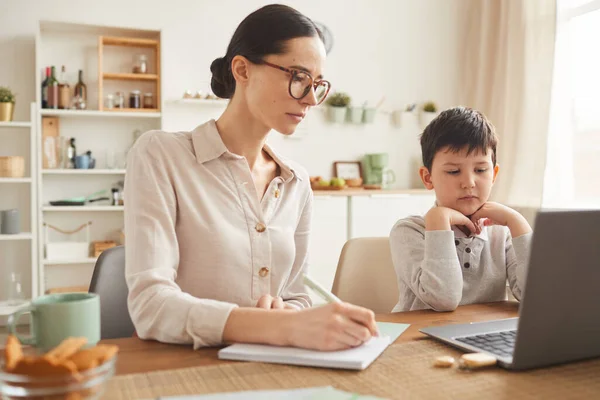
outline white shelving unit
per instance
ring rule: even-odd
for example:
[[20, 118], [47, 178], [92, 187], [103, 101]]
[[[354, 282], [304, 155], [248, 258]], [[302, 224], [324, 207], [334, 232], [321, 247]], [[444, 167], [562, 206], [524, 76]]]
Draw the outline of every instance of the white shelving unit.
[[[91, 220], [90, 241], [113, 240], [118, 242], [123, 224], [123, 206], [112, 206], [110, 201], [97, 201], [81, 206], [50, 206], [49, 201], [88, 196], [104, 189], [107, 195], [96, 197], [111, 197], [111, 189], [124, 180], [126, 153], [133, 143], [135, 131], [143, 132], [154, 129], [161, 129], [163, 125], [163, 113], [159, 111], [132, 110], [118, 111], [100, 111], [99, 96], [99, 77], [103, 76], [102, 92], [104, 96], [117, 91], [125, 92], [125, 104], [129, 103], [129, 92], [136, 89], [145, 92], [163, 91], [142, 79], [122, 79], [131, 77], [130, 71], [124, 70], [132, 61], [135, 54], [144, 54], [148, 57], [149, 65], [153, 65], [154, 55], [144, 48], [105, 45], [99, 58], [99, 37], [136, 38], [160, 41], [161, 31], [153, 31], [48, 21], [40, 21], [36, 41], [36, 71], [41, 71], [47, 66], [56, 66], [57, 72], [64, 63], [67, 73], [67, 83], [73, 87], [77, 80], [77, 71], [82, 69], [87, 89], [87, 110], [37, 109], [35, 121], [41, 127], [43, 117], [58, 117], [60, 137], [75, 138], [77, 154], [82, 154], [89, 150], [96, 161], [95, 169], [42, 169], [42, 150], [38, 151], [38, 169], [34, 180], [37, 184], [38, 200], [38, 232], [43, 233], [43, 223], [70, 231]], [[56, 260], [45, 260], [44, 236], [39, 234], [38, 252], [40, 284], [38, 294], [43, 294], [49, 289], [88, 286], [96, 259], [92, 257], [73, 259], [67, 255]], [[54, 230], [49, 230], [49, 241], [85, 241], [85, 235], [81, 232], [71, 235], [60, 234]], [[41, 74], [37, 75], [36, 89], [41, 87]], [[42, 144], [42, 132], [40, 128], [36, 141]], [[164, 110], [162, 99], [155, 109]], [[41, 101], [39, 90], [37, 96], [39, 105]]]
[[64, 169], [43, 169], [41, 174], [48, 175], [124, 175], [126, 171], [125, 169]]
[[93, 110], [64, 110], [44, 109], [40, 111], [42, 116], [53, 116], [73, 118], [87, 118], [91, 117], [104, 118], [161, 118], [162, 113], [158, 112], [116, 112]]
[[42, 209], [45, 212], [115, 212], [124, 211], [124, 206], [43, 206]]
[[17, 311], [21, 308], [25, 306], [27, 303], [21, 303], [23, 304], [15, 305], [0, 305], [0, 315], [1, 317], [5, 317], [10, 315]]
[[[17, 234], [0, 234], [0, 272], [3, 283], [6, 277], [12, 272], [20, 273], [22, 289], [26, 298], [32, 298], [37, 295], [39, 287], [38, 262], [38, 255], [37, 192], [31, 176], [35, 176], [37, 169], [37, 154], [36, 127], [37, 107], [35, 103], [30, 103], [30, 121], [22, 121], [0, 122], [0, 155], [17, 155], [24, 156], [26, 161], [26, 176], [22, 178], [14, 178], [6, 177], [0, 178], [0, 209], [7, 209], [17, 208], [20, 212], [22, 232]], [[7, 306], [2, 304], [4, 293], [0, 292], [0, 316], [4, 317], [15, 311], [20, 306]]]
[[31, 183], [33, 179], [29, 178], [12, 178], [8, 177], [10, 178], [0, 178], [0, 183]]
[[29, 128], [33, 127], [31, 122], [23, 121], [12, 121], [8, 122], [0, 121], [0, 128]]
[[97, 260], [97, 258], [93, 257], [90, 257], [86, 258], [67, 259], [53, 260], [43, 260], [43, 264], [46, 265], [60, 265], [83, 264], [94, 264]]
[[31, 232], [21, 232], [23, 233], [15, 234], [3, 234], [5, 235], [0, 234], [0, 241], [9, 241], [26, 240], [30, 240], [34, 237], [33, 236]]

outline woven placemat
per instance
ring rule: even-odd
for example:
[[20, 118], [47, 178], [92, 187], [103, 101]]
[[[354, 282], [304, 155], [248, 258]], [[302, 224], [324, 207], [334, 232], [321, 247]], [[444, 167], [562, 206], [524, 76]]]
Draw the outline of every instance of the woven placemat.
[[169, 396], [266, 389], [285, 389], [331, 385], [344, 391], [393, 399], [513, 399], [585, 399], [600, 398], [600, 359], [555, 367], [523, 372], [509, 372], [499, 368], [494, 368], [470, 372], [457, 369], [436, 369], [431, 366], [434, 358], [441, 355], [459, 356], [460, 352], [428, 339], [392, 345], [365, 371], [347, 371], [246, 362], [117, 376], [108, 382], [104, 398], [114, 400], [155, 398], [159, 396]]

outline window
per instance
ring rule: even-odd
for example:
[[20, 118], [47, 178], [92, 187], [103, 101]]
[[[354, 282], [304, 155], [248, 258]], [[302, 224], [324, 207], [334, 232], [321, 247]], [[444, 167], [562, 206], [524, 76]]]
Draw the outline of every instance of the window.
[[600, 208], [600, 54], [598, 50], [600, 43], [600, 0], [559, 0], [554, 73], [548, 147], [548, 154], [544, 190], [544, 207], [567, 207]]

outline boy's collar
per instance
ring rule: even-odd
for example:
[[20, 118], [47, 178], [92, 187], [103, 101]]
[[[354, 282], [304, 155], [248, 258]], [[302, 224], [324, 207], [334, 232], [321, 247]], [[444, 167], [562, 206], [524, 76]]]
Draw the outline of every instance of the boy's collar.
[[487, 231], [487, 227], [483, 227], [480, 234], [476, 235], [471, 235], [467, 236], [461, 229], [456, 226], [451, 226], [453, 233], [454, 231], [455, 238], [477, 238], [487, 242], [489, 238], [488, 235]]

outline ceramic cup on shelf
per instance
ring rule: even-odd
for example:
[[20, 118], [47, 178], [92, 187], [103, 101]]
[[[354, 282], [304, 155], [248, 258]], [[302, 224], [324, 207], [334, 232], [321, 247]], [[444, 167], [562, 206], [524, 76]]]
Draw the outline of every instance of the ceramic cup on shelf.
[[89, 155], [85, 154], [83, 155], [79, 155], [75, 157], [75, 168], [78, 169], [89, 169], [90, 167], [90, 159]]
[[7, 210], [0, 211], [0, 234], [16, 234], [20, 233], [20, 217], [18, 209], [11, 209]]

